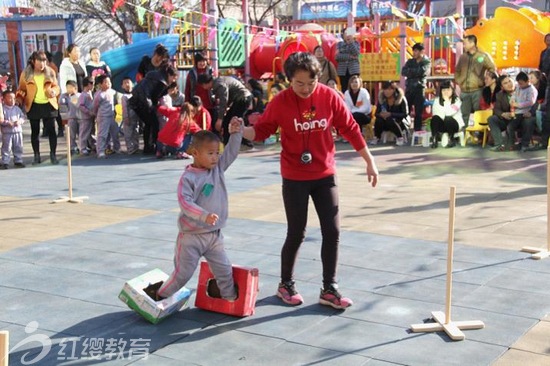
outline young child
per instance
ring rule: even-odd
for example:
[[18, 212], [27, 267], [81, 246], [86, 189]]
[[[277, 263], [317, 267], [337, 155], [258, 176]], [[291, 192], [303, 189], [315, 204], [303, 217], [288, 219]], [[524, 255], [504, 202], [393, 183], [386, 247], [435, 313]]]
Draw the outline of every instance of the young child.
[[123, 119], [122, 125], [123, 129], [124, 137], [126, 144], [126, 150], [129, 155], [137, 153], [139, 148], [139, 119], [134, 110], [128, 107], [128, 100], [132, 97], [133, 83], [132, 79], [124, 76], [121, 87], [123, 91], [121, 100]]
[[194, 158], [193, 164], [187, 166], [179, 181], [178, 190], [178, 199], [181, 211], [178, 219], [179, 234], [177, 240], [175, 252], [175, 269], [157, 292], [157, 299], [169, 297], [185, 285], [192, 276], [195, 271], [201, 256], [205, 257], [216, 279], [220, 292], [221, 297], [231, 301], [236, 299], [238, 295], [235, 289], [232, 273], [232, 266], [223, 247], [223, 237], [220, 230], [225, 226], [228, 215], [228, 201], [224, 173], [237, 157], [240, 148], [242, 137], [242, 120], [234, 117], [229, 125], [230, 138], [223, 154], [219, 156], [220, 141], [216, 134], [209, 131], [200, 131], [195, 134], [190, 149]]
[[80, 152], [84, 155], [89, 155], [94, 145], [94, 140], [92, 135], [95, 119], [93, 108], [93, 100], [92, 91], [94, 88], [94, 82], [89, 78], [85, 78], [83, 81], [83, 90], [78, 99], [79, 112], [77, 115], [77, 122], [79, 125], [79, 136]]
[[96, 84], [98, 84], [100, 89], [99, 89], [94, 98], [93, 105], [93, 109], [97, 119], [97, 158], [106, 158], [108, 147], [108, 138], [110, 137], [113, 143], [114, 152], [120, 152], [120, 144], [118, 136], [118, 125], [115, 120], [115, 113], [114, 109], [115, 101], [115, 92], [111, 87], [112, 85], [109, 77], [105, 75], [100, 75], [96, 77]]
[[77, 115], [79, 110], [78, 103], [80, 93], [77, 92], [77, 83], [73, 80], [68, 80], [66, 84], [66, 92], [60, 95], [59, 104], [60, 114], [64, 124], [68, 124], [70, 131], [70, 140], [71, 154], [78, 154], [79, 150], [77, 146], [76, 140], [79, 130], [77, 119]]
[[211, 130], [211, 120], [212, 122], [211, 116], [207, 109], [203, 106], [202, 99], [197, 94], [191, 98], [189, 102], [195, 107], [195, 115], [194, 119], [197, 126], [204, 130]]
[[167, 119], [167, 123], [160, 131], [158, 135], [156, 156], [160, 159], [164, 157], [166, 153], [176, 154], [176, 159], [186, 159], [190, 158], [186, 151], [190, 143], [192, 134], [200, 131], [200, 127], [196, 125], [194, 118], [195, 112], [195, 108], [189, 103], [185, 103], [181, 108], [177, 107], [176, 108], [163, 106], [159, 106], [157, 111]]
[[15, 94], [11, 90], [7, 90], [2, 94], [4, 103], [3, 105], [2, 122], [0, 122], [0, 127], [2, 135], [2, 145], [1, 149], [2, 161], [2, 169], [7, 169], [10, 161], [10, 153], [13, 152], [14, 158], [14, 166], [17, 168], [24, 168], [25, 166], [22, 159], [23, 151], [23, 133], [22, 126], [25, 117], [21, 109], [15, 105]]
[[175, 84], [172, 86], [168, 87], [168, 93], [160, 98], [157, 107], [157, 113], [156, 111], [158, 121], [159, 123], [159, 131], [162, 130], [168, 121], [168, 118], [158, 110], [160, 109], [158, 108], [163, 107], [172, 108], [172, 99], [170, 95], [170, 92], [175, 88]]
[[174, 89], [170, 89], [168, 94], [169, 94], [172, 100], [172, 106], [175, 107], [181, 107], [185, 101], [185, 97], [183, 93], [181, 93], [178, 86], [177, 85], [172, 88]]

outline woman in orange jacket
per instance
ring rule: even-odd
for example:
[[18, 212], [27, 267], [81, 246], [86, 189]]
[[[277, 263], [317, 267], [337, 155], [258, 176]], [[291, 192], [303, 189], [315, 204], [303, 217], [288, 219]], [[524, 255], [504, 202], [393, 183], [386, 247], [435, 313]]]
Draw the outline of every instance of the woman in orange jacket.
[[16, 93], [16, 102], [24, 108], [31, 125], [31, 142], [34, 154], [34, 159], [33, 164], [41, 164], [39, 144], [40, 121], [42, 118], [45, 133], [49, 138], [51, 164], [59, 164], [56, 157], [57, 139], [55, 131], [55, 118], [58, 113], [58, 98], [60, 91], [55, 72], [47, 65], [48, 61], [45, 52], [40, 50], [33, 52], [29, 58], [28, 63], [26, 67], [20, 76], [19, 87]]

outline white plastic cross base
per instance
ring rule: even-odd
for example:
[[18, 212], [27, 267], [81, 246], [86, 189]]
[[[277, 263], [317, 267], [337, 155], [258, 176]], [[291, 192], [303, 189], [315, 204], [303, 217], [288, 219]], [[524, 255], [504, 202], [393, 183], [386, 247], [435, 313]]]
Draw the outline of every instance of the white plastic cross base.
[[429, 131], [421, 130], [419, 131], [414, 131], [411, 138], [411, 146], [413, 146], [418, 143], [419, 143], [424, 147], [429, 147], [430, 137], [431, 139], [431, 132]]
[[83, 203], [84, 200], [88, 200], [89, 198], [88, 196], [74, 197], [70, 197], [64, 196], [52, 201], [51, 203], [62, 203], [66, 202], [73, 203]]
[[520, 250], [523, 252], [534, 254], [530, 257], [538, 260], [550, 257], [550, 251], [545, 249], [533, 247], [525, 247]]
[[478, 320], [472, 321], [463, 321], [455, 322], [451, 321], [445, 324], [445, 319], [446, 317], [444, 313], [440, 311], [435, 311], [431, 313], [433, 318], [438, 323], [431, 323], [413, 324], [410, 329], [414, 332], [432, 332], [445, 331], [450, 338], [455, 341], [464, 340], [465, 336], [461, 329], [470, 330], [481, 329], [485, 326], [483, 322]]

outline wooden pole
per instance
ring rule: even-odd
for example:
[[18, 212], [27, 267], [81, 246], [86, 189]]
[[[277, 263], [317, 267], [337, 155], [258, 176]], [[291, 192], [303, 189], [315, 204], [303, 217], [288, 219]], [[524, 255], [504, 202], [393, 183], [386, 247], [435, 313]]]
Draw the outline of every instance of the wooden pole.
[[70, 131], [70, 127], [68, 123], [65, 127], [66, 144], [67, 148], [67, 153], [68, 177], [69, 199], [69, 201], [72, 200], [72, 171], [71, 148]]
[[484, 328], [484, 323], [478, 320], [468, 321], [461, 321], [455, 322], [451, 321], [451, 303], [452, 281], [452, 265], [453, 257], [454, 235], [455, 202], [456, 194], [456, 187], [452, 186], [450, 190], [449, 228], [448, 241], [447, 269], [446, 300], [445, 312], [437, 311], [432, 311], [432, 317], [435, 322], [430, 323], [414, 324], [410, 326], [411, 332], [433, 332], [444, 331], [453, 341], [464, 340], [465, 336], [461, 329], [471, 330]]
[[9, 362], [9, 332], [7, 331], [0, 331], [0, 365], [3, 366], [8, 366]]
[[73, 197], [72, 190], [73, 189], [72, 174], [71, 140], [70, 137], [70, 126], [67, 124], [65, 127], [65, 131], [67, 150], [67, 155], [68, 177], [68, 197], [61, 197], [51, 202], [52, 203], [60, 203], [64, 202], [77, 203], [81, 203], [89, 198], [87, 196], [77, 197]]
[[449, 324], [451, 321], [451, 311], [452, 289], [452, 282], [453, 260], [454, 234], [455, 212], [456, 188], [455, 186], [450, 186], [450, 199], [449, 218], [448, 245], [448, 250], [447, 257], [446, 298], [445, 324]]

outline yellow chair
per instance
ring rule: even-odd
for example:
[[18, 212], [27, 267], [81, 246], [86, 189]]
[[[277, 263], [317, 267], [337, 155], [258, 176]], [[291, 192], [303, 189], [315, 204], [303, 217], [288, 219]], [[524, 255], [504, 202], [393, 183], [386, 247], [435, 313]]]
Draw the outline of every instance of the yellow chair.
[[479, 132], [483, 134], [482, 141], [482, 148], [484, 148], [486, 144], [489, 128], [488, 122], [488, 118], [493, 115], [493, 111], [489, 109], [490, 110], [481, 110], [475, 111], [473, 116], [474, 124], [473, 126], [468, 126], [465, 130], [465, 143], [467, 143], [469, 139], [474, 139], [474, 132]]
[[116, 104], [115, 107], [115, 114], [116, 112], [115, 118], [115, 120], [119, 126], [123, 119], [123, 115], [122, 106], [121, 104]]

